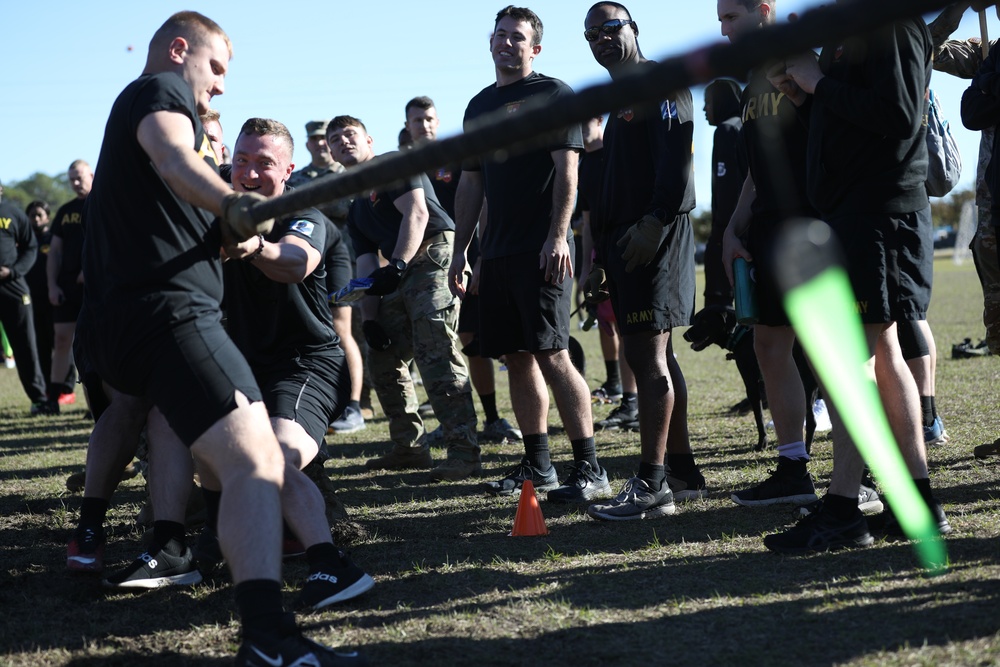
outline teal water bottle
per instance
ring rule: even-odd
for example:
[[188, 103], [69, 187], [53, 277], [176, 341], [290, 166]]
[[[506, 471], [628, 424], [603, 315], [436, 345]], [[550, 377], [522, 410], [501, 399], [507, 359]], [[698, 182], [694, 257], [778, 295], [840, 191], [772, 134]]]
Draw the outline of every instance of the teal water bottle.
[[737, 320], [740, 324], [749, 325], [758, 322], [758, 311], [756, 297], [756, 285], [751, 264], [741, 257], [737, 257], [733, 262], [735, 308]]

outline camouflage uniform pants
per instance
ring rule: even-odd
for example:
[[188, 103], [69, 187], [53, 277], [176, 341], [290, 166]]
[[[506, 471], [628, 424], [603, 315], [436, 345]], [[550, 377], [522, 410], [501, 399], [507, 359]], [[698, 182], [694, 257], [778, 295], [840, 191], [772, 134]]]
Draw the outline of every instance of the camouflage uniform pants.
[[977, 170], [976, 201], [978, 212], [978, 224], [976, 233], [970, 245], [983, 291], [984, 301], [983, 321], [986, 328], [986, 340], [993, 354], [1000, 354], [1000, 255], [998, 255], [997, 226], [1000, 222], [991, 215], [992, 197], [985, 177], [987, 168], [992, 158], [992, 150], [995, 128], [988, 128], [982, 132]]
[[984, 223], [980, 221], [976, 234], [970, 245], [983, 291], [984, 301], [983, 321], [986, 328], [986, 340], [993, 354], [1000, 354], [1000, 253], [997, 241], [997, 227], [988, 221]]
[[380, 304], [377, 320], [393, 341], [386, 351], [368, 349], [368, 362], [373, 386], [389, 421], [391, 439], [397, 446], [413, 446], [424, 433], [423, 423], [418, 413], [418, 402], [408, 367], [410, 361], [415, 360], [434, 411], [442, 425], [449, 458], [478, 461], [480, 453], [476, 433], [477, 421], [467, 367], [461, 353], [457, 333], [458, 305], [447, 285], [447, 272], [452, 253], [453, 233], [445, 232], [442, 239], [437, 237], [411, 261], [396, 292], [384, 297]]

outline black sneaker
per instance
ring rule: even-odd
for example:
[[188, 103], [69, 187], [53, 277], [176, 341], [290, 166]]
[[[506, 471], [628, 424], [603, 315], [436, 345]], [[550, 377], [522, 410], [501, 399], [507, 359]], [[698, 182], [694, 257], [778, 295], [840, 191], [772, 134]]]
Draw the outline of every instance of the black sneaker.
[[634, 477], [625, 482], [621, 491], [616, 497], [604, 503], [593, 504], [588, 509], [588, 515], [595, 519], [615, 521], [628, 520], [638, 520], [675, 514], [676, 508], [669, 485], [664, 481], [659, 490], [653, 490], [642, 478]]
[[344, 553], [339, 552], [339, 562], [310, 573], [302, 587], [297, 606], [301, 609], [309, 609], [317, 611], [335, 603], [345, 601], [358, 596], [371, 589], [375, 583], [372, 577], [355, 565]]
[[202, 576], [196, 565], [190, 549], [185, 546], [182, 553], [178, 556], [167, 554], [162, 548], [152, 554], [145, 552], [128, 566], [106, 578], [102, 584], [108, 588], [137, 589], [151, 589], [169, 585], [193, 585], [202, 581]]
[[[870, 519], [869, 523], [873, 532], [883, 535], [887, 540], [895, 540], [908, 539], [897, 519], [887, 499], [884, 511], [880, 514]], [[952, 532], [952, 528], [940, 503], [935, 500], [929, 507], [941, 535], [946, 535]]]
[[487, 488], [496, 495], [507, 496], [519, 496], [524, 479], [530, 479], [536, 491], [548, 491], [556, 488], [559, 484], [555, 468], [551, 465], [545, 470], [540, 470], [531, 465], [525, 457], [521, 462], [507, 473], [504, 478], [496, 482], [486, 482]]
[[621, 400], [623, 396], [622, 384], [610, 385], [606, 382], [599, 387], [591, 392], [592, 403], [598, 403], [609, 404]]
[[33, 403], [29, 412], [33, 416], [45, 416], [60, 415], [60, 407], [57, 400], [52, 401], [45, 399]]
[[764, 547], [774, 552], [791, 555], [798, 555], [847, 548], [870, 546], [874, 541], [868, 530], [867, 522], [861, 511], [857, 510], [852, 518], [845, 521], [837, 518], [830, 512], [822, 508], [802, 519], [793, 527], [785, 532], [764, 536]]
[[224, 564], [225, 558], [221, 550], [217, 533], [206, 525], [199, 535], [194, 545], [191, 549], [192, 553], [198, 568], [206, 573], [210, 573]]
[[606, 470], [602, 468], [596, 470], [586, 461], [578, 461], [573, 463], [565, 465], [563, 469], [569, 471], [567, 478], [559, 487], [549, 491], [547, 497], [549, 501], [556, 502], [574, 503], [587, 502], [599, 497], [611, 495], [611, 488], [609, 484]]
[[674, 502], [684, 502], [701, 499], [707, 497], [708, 492], [706, 483], [703, 476], [697, 468], [683, 475], [676, 474], [671, 471], [667, 472], [666, 480], [673, 494]]
[[[858, 500], [858, 509], [864, 513], [877, 514], [883, 511], [884, 507], [879, 495], [875, 489], [862, 484], [859, 489]], [[818, 511], [824, 500], [821, 498], [813, 502], [799, 507], [797, 511], [800, 516], [804, 517]], [[869, 525], [870, 529], [874, 527]]]
[[294, 635], [284, 639], [271, 641], [261, 638], [243, 641], [235, 660], [236, 667], [303, 667], [307, 666], [318, 667], [350, 667], [367, 665], [368, 661], [356, 652], [336, 651], [299, 635]]
[[790, 474], [779, 464], [778, 469], [771, 471], [771, 475], [757, 486], [733, 493], [730, 497], [734, 503], [745, 506], [761, 506], [775, 504], [806, 504], [818, 500], [811, 475], [807, 473], [803, 475]]
[[638, 410], [635, 403], [622, 401], [618, 406], [613, 409], [606, 418], [595, 423], [595, 427], [604, 430], [633, 430], [638, 429]]
[[67, 569], [73, 572], [96, 573], [102, 571], [105, 545], [105, 536], [102, 528], [82, 527], [77, 528], [68, 545], [67, 552]]

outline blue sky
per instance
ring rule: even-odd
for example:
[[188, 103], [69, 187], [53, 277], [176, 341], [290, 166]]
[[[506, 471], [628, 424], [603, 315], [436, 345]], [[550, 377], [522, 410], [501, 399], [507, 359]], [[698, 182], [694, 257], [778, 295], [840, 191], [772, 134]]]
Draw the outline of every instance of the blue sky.
[[[122, 2], [114, 0], [94, 4], [43, 1], [6, 3], [0, 14], [4, 29], [4, 71], [0, 84], [4, 99], [0, 109], [0, 181], [18, 180], [38, 171], [49, 174], [62, 173], [74, 159], [97, 160], [107, 114], [116, 96], [143, 68], [149, 38], [168, 15], [182, 9], [197, 9], [219, 22], [233, 40], [235, 53], [223, 96], [216, 98], [230, 146], [240, 124], [250, 116], [272, 117], [289, 125], [297, 143], [295, 158], [300, 166], [310, 161], [304, 146], [304, 123], [345, 113], [362, 118], [381, 152], [394, 149], [406, 101], [419, 94], [434, 98], [442, 121], [440, 137], [458, 133], [468, 99], [496, 79], [487, 46], [495, 12], [505, 3], [370, 0], [356, 3], [284, 2]], [[583, 19], [591, 1], [539, 0], [527, 4], [540, 15], [545, 27], [542, 52], [535, 61], [536, 70], [562, 79], [577, 89], [607, 80], [605, 72], [594, 60], [582, 36]], [[714, 1], [672, 2], [646, 0], [626, 2], [640, 28], [639, 43], [646, 57], [656, 59], [720, 39]], [[967, 82], [936, 73], [932, 83], [962, 151], [965, 164], [961, 187], [973, 185], [979, 136], [961, 127], [958, 104]], [[694, 89], [696, 107], [695, 160], [698, 207], [709, 207], [712, 129], [701, 114], [702, 89]], [[782, 18], [820, 4], [818, 0], [780, 0], [777, 11]], [[965, 37], [979, 34], [978, 19], [969, 12], [957, 34]], [[990, 35], [1000, 37], [1000, 21], [990, 12]]]

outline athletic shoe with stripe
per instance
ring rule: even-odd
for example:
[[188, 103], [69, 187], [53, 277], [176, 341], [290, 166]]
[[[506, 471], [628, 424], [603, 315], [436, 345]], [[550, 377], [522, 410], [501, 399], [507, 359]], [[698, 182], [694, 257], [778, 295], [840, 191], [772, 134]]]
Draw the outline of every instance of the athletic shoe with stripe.
[[109, 576], [103, 581], [103, 585], [108, 588], [131, 589], [151, 589], [171, 585], [194, 585], [203, 580], [190, 549], [184, 546], [180, 555], [176, 556], [167, 553], [161, 548], [153, 553], [144, 552], [128, 566]]
[[299, 608], [317, 611], [336, 603], [345, 601], [358, 596], [370, 590], [375, 584], [374, 579], [351, 561], [343, 552], [339, 552], [339, 561], [328, 565], [310, 573], [302, 587], [298, 602]]
[[622, 489], [616, 497], [605, 503], [595, 503], [588, 508], [588, 514], [593, 518], [600, 520], [618, 521], [625, 520], [638, 520], [674, 514], [676, 510], [672, 493], [668, 484], [664, 479], [659, 490], [653, 490], [642, 478], [634, 477], [625, 482]]

